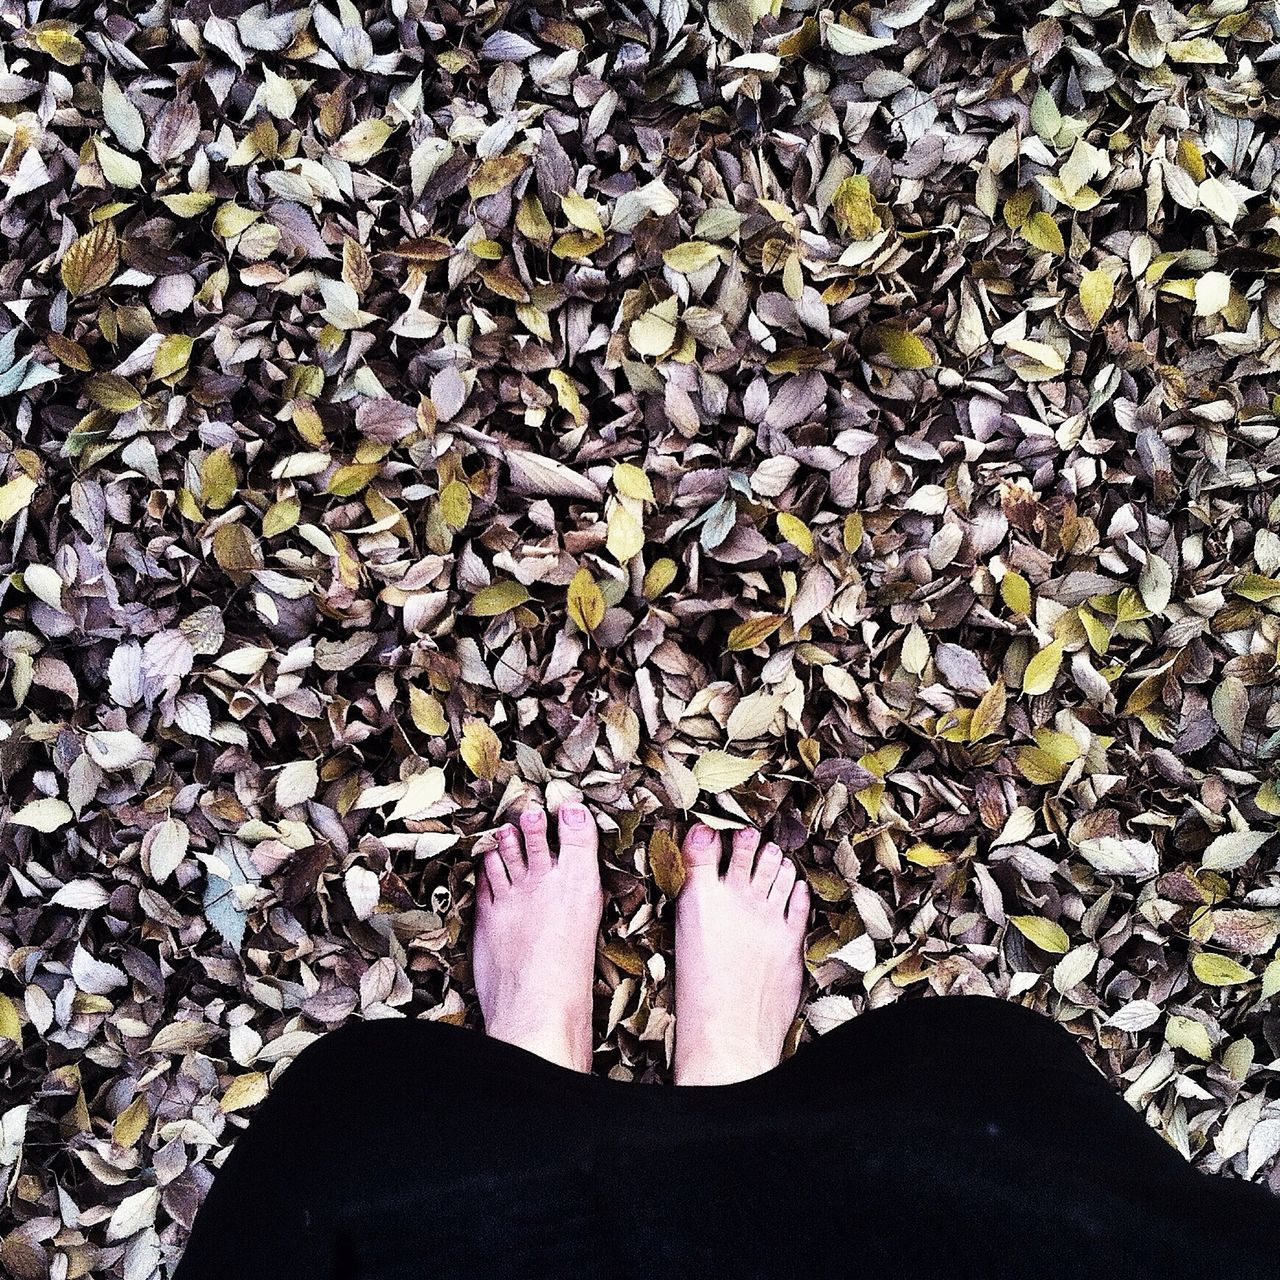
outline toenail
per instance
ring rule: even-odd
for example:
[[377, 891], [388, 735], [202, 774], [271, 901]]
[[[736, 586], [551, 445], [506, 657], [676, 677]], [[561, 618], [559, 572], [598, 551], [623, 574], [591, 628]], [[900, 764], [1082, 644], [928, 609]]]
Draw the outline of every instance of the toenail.
[[694, 830], [691, 836], [691, 843], [698, 847], [705, 847], [711, 844], [715, 838], [714, 832], [708, 826], [697, 826]]
[[576, 804], [567, 804], [562, 806], [559, 812], [559, 817], [562, 822], [571, 826], [579, 826], [584, 825], [587, 819], [587, 812], [585, 808]]
[[534, 809], [526, 811], [520, 815], [520, 822], [523, 827], [530, 828], [540, 826], [543, 820], [543, 816], [541, 810]]

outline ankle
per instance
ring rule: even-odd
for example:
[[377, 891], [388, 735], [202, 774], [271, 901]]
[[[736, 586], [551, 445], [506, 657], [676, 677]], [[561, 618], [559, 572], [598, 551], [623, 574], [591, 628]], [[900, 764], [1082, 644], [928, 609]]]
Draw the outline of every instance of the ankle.
[[529, 1017], [512, 1018], [496, 1017], [491, 1021], [485, 1021], [485, 1033], [491, 1037], [515, 1045], [568, 1069], [589, 1073], [592, 1065], [592, 1037], [589, 1019], [585, 1027], [566, 1021], [544, 1019], [540, 1021]]
[[712, 1046], [692, 1048], [681, 1054], [677, 1031], [677, 1049], [673, 1066], [674, 1082], [678, 1085], [720, 1085], [734, 1083], [759, 1076], [777, 1065], [778, 1058], [763, 1052], [759, 1045], [741, 1044], [737, 1045], [719, 1044]]

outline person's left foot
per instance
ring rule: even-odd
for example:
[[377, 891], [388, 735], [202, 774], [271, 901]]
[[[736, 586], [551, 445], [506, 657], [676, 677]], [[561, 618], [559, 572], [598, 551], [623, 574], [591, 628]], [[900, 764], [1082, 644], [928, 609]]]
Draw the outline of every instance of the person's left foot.
[[560, 1065], [589, 1073], [592, 1056], [592, 988], [596, 942], [603, 909], [603, 894], [597, 858], [598, 830], [588, 810], [580, 804], [563, 804], [557, 813], [558, 853], [553, 853], [548, 842], [548, 819], [545, 810], [533, 807], [520, 815], [520, 830], [510, 823], [499, 829], [496, 847], [485, 854], [483, 873], [477, 877], [473, 973], [487, 1034], [529, 1050]]

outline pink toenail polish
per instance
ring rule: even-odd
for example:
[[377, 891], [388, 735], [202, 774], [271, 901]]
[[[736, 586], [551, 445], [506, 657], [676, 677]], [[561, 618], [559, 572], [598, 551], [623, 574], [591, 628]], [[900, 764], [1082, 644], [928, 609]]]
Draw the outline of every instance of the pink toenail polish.
[[587, 817], [587, 811], [582, 806], [575, 804], [567, 804], [562, 806], [559, 812], [560, 821], [569, 826], [580, 826], [585, 824]]
[[542, 815], [541, 810], [527, 810], [520, 815], [520, 822], [523, 827], [530, 828], [540, 825], [542, 821]]
[[694, 831], [691, 838], [693, 844], [699, 847], [705, 847], [711, 844], [715, 839], [714, 833], [709, 827], [703, 826], [698, 826]]

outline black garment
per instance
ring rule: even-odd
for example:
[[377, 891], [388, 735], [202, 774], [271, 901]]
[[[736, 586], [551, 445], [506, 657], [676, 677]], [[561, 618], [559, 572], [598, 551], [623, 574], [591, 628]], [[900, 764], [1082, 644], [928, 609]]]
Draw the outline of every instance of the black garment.
[[447, 1024], [399, 1019], [350, 1024], [309, 1045], [288, 1068], [216, 1176], [173, 1280], [403, 1280], [608, 1277], [612, 1280], [825, 1277], [1051, 1280], [1055, 1278], [1269, 1280], [1280, 1278], [1280, 1201], [1261, 1187], [1197, 1172], [1129, 1107], [1060, 1026], [1023, 1007], [980, 996], [911, 999], [868, 1012], [814, 1041], [761, 1077], [729, 1086], [644, 1086], [575, 1073], [508, 1044]]

